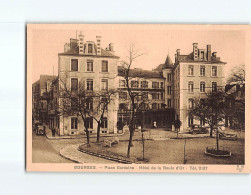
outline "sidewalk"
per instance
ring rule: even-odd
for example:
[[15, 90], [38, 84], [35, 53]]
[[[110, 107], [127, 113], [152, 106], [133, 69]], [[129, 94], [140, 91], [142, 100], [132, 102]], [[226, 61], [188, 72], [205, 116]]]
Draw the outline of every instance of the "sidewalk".
[[[52, 136], [52, 132], [50, 128], [49, 130], [49, 128], [46, 124], [46, 137], [49, 139], [81, 139], [86, 138], [86, 135], [61, 135], [61, 136], [56, 133], [55, 136]], [[112, 134], [104, 134], [100, 135], [101, 140], [104, 137], [113, 137], [116, 135]], [[90, 138], [96, 138], [96, 134], [90, 134]], [[124, 134], [118, 134], [115, 136], [121, 136]]]
[[[144, 139], [151, 140], [163, 140], [176, 139], [177, 137], [177, 133], [172, 131], [167, 131], [161, 128], [157, 128], [159, 129], [147, 129], [147, 131], [143, 133], [144, 135]], [[51, 128], [50, 130], [48, 126], [46, 126], [46, 137], [49, 139], [81, 139], [86, 138], [86, 135], [63, 135], [59, 136], [57, 133], [53, 138]], [[106, 139], [108, 139], [115, 136], [118, 136], [120, 141], [125, 141], [129, 140], [129, 131], [127, 131], [121, 134], [105, 134], [100, 136], [100, 140], [103, 141]], [[179, 133], [178, 136], [178, 138], [196, 138], [207, 137], [210, 135], [208, 134], [194, 134], [196, 135], [185, 133]], [[135, 130], [133, 138], [134, 141], [138, 141], [142, 139], [142, 134], [140, 130], [136, 129]], [[96, 138], [96, 134], [90, 134], [90, 138]]]
[[117, 164], [119, 163], [114, 161], [103, 159], [105, 158], [101, 158], [84, 153], [78, 150], [79, 146], [83, 144], [76, 144], [74, 145], [70, 145], [64, 148], [59, 151], [60, 155], [67, 159], [71, 160], [75, 162], [83, 164], [84, 163], [105, 164]]

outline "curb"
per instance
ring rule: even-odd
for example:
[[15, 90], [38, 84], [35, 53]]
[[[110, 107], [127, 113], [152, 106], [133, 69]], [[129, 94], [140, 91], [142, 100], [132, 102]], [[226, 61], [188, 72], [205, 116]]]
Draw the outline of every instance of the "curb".
[[[53, 140], [64, 139], [83, 139], [87, 137], [83, 135], [76, 137], [70, 137], [72, 136], [64, 137], [49, 137], [47, 134], [45, 135], [47, 139]], [[115, 135], [115, 134], [113, 135], [108, 135], [100, 136], [100, 138], [105, 137], [114, 137]], [[120, 136], [124, 135], [124, 133], [122, 134], [116, 134], [117, 135], [115, 136]], [[90, 138], [96, 138], [96, 136], [90, 136]]]
[[61, 149], [59, 152], [59, 155], [66, 159], [74, 162], [79, 164], [83, 164], [82, 163], [76, 160], [70, 159], [72, 158], [67, 157], [62, 154], [61, 153]]

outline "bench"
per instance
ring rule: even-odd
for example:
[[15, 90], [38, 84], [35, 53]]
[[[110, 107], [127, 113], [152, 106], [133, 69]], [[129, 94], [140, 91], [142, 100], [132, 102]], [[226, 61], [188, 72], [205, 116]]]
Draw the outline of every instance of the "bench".
[[105, 140], [104, 143], [105, 148], [106, 147], [110, 147], [114, 144], [118, 144], [119, 142], [119, 141], [118, 137], [114, 137], [113, 139], [109, 140]]

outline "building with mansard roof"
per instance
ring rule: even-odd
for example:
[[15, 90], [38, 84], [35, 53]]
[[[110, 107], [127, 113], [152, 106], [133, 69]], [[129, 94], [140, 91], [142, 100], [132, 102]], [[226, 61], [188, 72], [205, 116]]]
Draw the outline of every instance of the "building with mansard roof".
[[[197, 43], [192, 44], [192, 52], [186, 55], [180, 54], [180, 49], [177, 49], [174, 64], [168, 54], [165, 61], [152, 70], [144, 70], [139, 68], [131, 69], [129, 73], [131, 92], [140, 94], [134, 105], [137, 109], [136, 118], [136, 126], [147, 128], [157, 127], [171, 130], [174, 120], [178, 119], [182, 122], [181, 131], [185, 131], [193, 124], [206, 125], [202, 118], [199, 122], [187, 113], [194, 105], [194, 98], [206, 98], [206, 92], [215, 91], [225, 86], [224, 67], [226, 63], [221, 61], [216, 52], [211, 52], [211, 45], [207, 45], [207, 49], [199, 49]], [[95, 41], [85, 41], [84, 35], [80, 34], [78, 39], [70, 39], [70, 42], [64, 45], [64, 52], [58, 54], [58, 77], [52, 82], [51, 93], [52, 100], [49, 106], [50, 110], [50, 128], [54, 127], [59, 135], [75, 135], [84, 134], [83, 123], [77, 116], [64, 116], [59, 112], [60, 102], [59, 93], [63, 86], [60, 84], [63, 80], [69, 89], [77, 89], [82, 84], [87, 91], [98, 91], [114, 89], [118, 91], [115, 98], [110, 102], [104, 116], [101, 129], [101, 134], [116, 134], [123, 131], [128, 126], [129, 120], [129, 114], [132, 108], [129, 99], [126, 87], [124, 69], [118, 63], [119, 57], [115, 55], [114, 45], [111, 42], [104, 50], [102, 47], [102, 37], [97, 36]], [[88, 121], [88, 128], [90, 133], [96, 133], [97, 129], [97, 124], [91, 117]]]

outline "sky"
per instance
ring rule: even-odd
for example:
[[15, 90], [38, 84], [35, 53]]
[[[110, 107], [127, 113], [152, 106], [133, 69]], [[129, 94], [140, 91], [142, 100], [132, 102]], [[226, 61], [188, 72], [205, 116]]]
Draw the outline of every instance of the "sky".
[[199, 49], [206, 49], [206, 45], [210, 44], [212, 52], [217, 52], [217, 56], [221, 58], [221, 61], [226, 62], [225, 69], [225, 75], [228, 76], [232, 68], [245, 63], [245, 32], [241, 28], [223, 27], [218, 25], [213, 27], [209, 25], [192, 26], [186, 25], [138, 25], [104, 25], [106, 24], [87, 25], [67, 24], [61, 25], [52, 24], [48, 25], [33, 25], [27, 35], [28, 43], [28, 57], [31, 58], [32, 65], [31, 66], [32, 82], [38, 81], [40, 74], [53, 75], [58, 75], [58, 53], [64, 52], [64, 44], [69, 42], [71, 38], [75, 38], [81, 31], [84, 36], [84, 41], [92, 41], [96, 42], [96, 35], [102, 35], [102, 48], [106, 48], [110, 43], [114, 43], [115, 54], [120, 57], [120, 60], [124, 60], [128, 54], [128, 47], [133, 43], [138, 51], [144, 54], [134, 62], [133, 67], [141, 68], [150, 70], [165, 62], [166, 57], [168, 53], [174, 63], [175, 50], [180, 49], [180, 53], [184, 55], [188, 54], [192, 52], [193, 43], [198, 43]]

